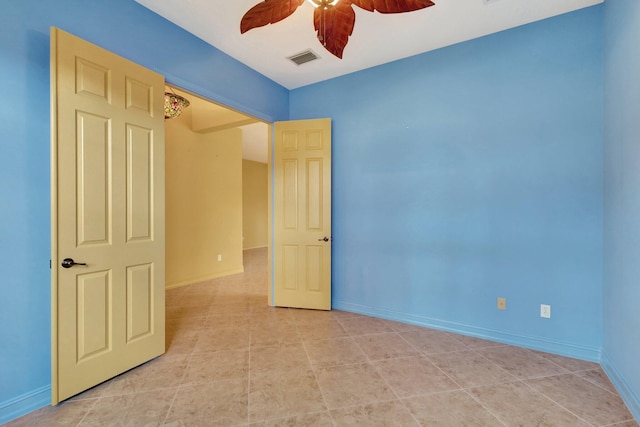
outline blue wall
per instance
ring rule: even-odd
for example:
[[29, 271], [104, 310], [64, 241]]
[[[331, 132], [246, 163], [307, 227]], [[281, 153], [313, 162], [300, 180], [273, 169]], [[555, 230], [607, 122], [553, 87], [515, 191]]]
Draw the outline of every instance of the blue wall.
[[638, 362], [640, 354], [640, 95], [640, 57], [638, 49], [640, 45], [640, 3], [636, 0], [607, 0], [605, 8], [605, 86], [604, 227], [604, 331], [602, 365], [620, 391], [636, 418], [640, 420], [640, 371]]
[[[602, 241], [603, 61], [602, 7], [594, 7], [291, 91], [290, 118], [333, 117], [333, 305], [337, 308], [433, 326], [586, 359], [599, 360], [602, 337]], [[552, 305], [552, 319], [542, 319], [539, 315], [541, 303]], [[496, 310], [496, 297], [507, 297], [507, 311]]]
[[163, 74], [169, 82], [268, 121], [288, 119], [288, 90], [278, 85], [130, 0], [90, 1], [72, 0], [43, 1], [39, 0], [3, 1], [3, 22], [0, 32], [0, 80], [2, 84], [0, 111], [0, 203], [0, 272], [0, 423], [50, 402], [50, 229], [49, 32], [50, 26], [57, 26]]
[[[129, 0], [104, 2], [23, 0], [5, 3], [0, 34], [0, 75], [4, 102], [0, 104], [0, 228], [0, 423], [50, 402], [50, 341], [49, 26], [59, 27], [164, 74], [169, 82], [268, 121], [317, 117], [333, 117], [334, 307], [438, 327], [593, 360], [602, 356], [603, 365], [636, 416], [640, 419], [640, 377], [636, 360], [640, 350], [640, 289], [638, 284], [640, 249], [640, 175], [636, 160], [640, 154], [640, 95], [638, 47], [640, 40], [640, 3], [635, 0], [607, 0], [604, 6], [594, 7], [296, 90], [290, 92]], [[552, 304], [552, 319], [538, 317], [539, 303]], [[497, 296], [508, 298], [508, 311], [495, 310]]]

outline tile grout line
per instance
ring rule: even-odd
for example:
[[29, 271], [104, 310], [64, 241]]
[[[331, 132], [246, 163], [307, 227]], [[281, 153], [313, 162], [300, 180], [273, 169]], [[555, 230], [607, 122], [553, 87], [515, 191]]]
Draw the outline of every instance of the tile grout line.
[[[317, 385], [320, 392], [320, 396], [322, 396], [322, 401], [330, 418], [332, 423], [336, 427], [336, 421], [333, 417], [333, 415], [330, 408], [321, 386], [320, 385], [320, 381], [318, 381], [318, 374], [314, 368], [313, 363], [311, 363], [311, 358], [308, 351], [307, 352], [307, 347], [302, 339], [300, 341], [302, 344], [302, 348], [307, 356], [307, 360], [312, 373], [313, 373], [313, 377], [316, 381], [316, 385]], [[296, 331], [298, 327], [296, 323]], [[298, 331], [298, 337], [300, 334]]]
[[[469, 395], [472, 399], [477, 400], [467, 392], [457, 381], [441, 368], [436, 363], [429, 359], [428, 355], [425, 354], [420, 351], [410, 342], [401, 334], [399, 334], [403, 340], [419, 352], [420, 356], [426, 360], [449, 379], [460, 389], [456, 390], [457, 389], [452, 390], [442, 391], [442, 393], [449, 392], [457, 391], [461, 391]], [[478, 403], [503, 425], [505, 427], [507, 427], [502, 420], [490, 411], [479, 402]], [[413, 414], [407, 406], [405, 402], [402, 399], [401, 401], [409, 411], [413, 416]], [[462, 351], [468, 351], [466, 350], [459, 350]]]
[[[314, 367], [306, 347], [304, 340], [301, 339], [301, 343], [311, 370], [313, 374], [315, 381], [319, 391], [322, 398], [323, 403], [329, 416], [333, 423], [334, 427], [336, 427], [336, 422], [331, 413], [331, 409], [330, 409], [326, 398], [318, 379], [318, 375]], [[301, 337], [298, 328], [297, 322], [295, 322], [296, 328], [297, 333], [298, 331], [298, 336]]]
[[[584, 422], [589, 425], [593, 425], [593, 424], [584, 419], [577, 414], [572, 411], [550, 397], [541, 391], [538, 390], [528, 383], [529, 379], [521, 381], [521, 382], [528, 387], [535, 393], [539, 395], [548, 400], [555, 405], [565, 410], [573, 415], [578, 419]], [[531, 379], [537, 379], [536, 377]], [[565, 375], [567, 374], [562, 374]]]
[[99, 401], [102, 397], [101, 396], [97, 398], [96, 399], [95, 401], [91, 406], [85, 413], [76, 426], [78, 427], [82, 424], [89, 414], [95, 407]]
[[[576, 374], [582, 372], [598, 371], [598, 369], [586, 369], [588, 370], [583, 370], [572, 372], [572, 374], [574, 374], [579, 378], [586, 381], [595, 386], [615, 396], [619, 396], [619, 395], [616, 391], [616, 393], [611, 392], [611, 390], [607, 389], [608, 388], [602, 386], [596, 382], [591, 380], [592, 379], [582, 377]], [[602, 369], [601, 367], [600, 370]], [[615, 385], [614, 388], [615, 390]], [[625, 405], [626, 407], [626, 402]]]
[[249, 319], [249, 344], [248, 355], [247, 378], [247, 404], [246, 408], [247, 412], [246, 418], [248, 426], [251, 422], [250, 416], [251, 400], [251, 363], [253, 356], [253, 345], [252, 347], [253, 336], [251, 327], [252, 325], [251, 319]]
[[508, 425], [503, 421], [501, 417], [498, 416], [485, 405], [477, 398], [466, 389], [461, 390], [465, 393], [470, 397], [484, 409], [503, 425], [504, 427], [508, 427]]
[[167, 421], [172, 410], [180, 387], [178, 385], [175, 390], [174, 394], [168, 409], [162, 422], [160, 425], [162, 426], [166, 425]]
[[380, 372], [376, 365], [372, 362], [368, 354], [363, 350], [358, 342], [354, 340], [356, 344], [364, 354], [367, 360], [369, 365], [371, 365], [374, 370], [391, 391], [398, 401], [412, 417], [416, 423], [417, 426], [421, 426], [421, 424], [414, 414], [401, 398], [399, 397], [397, 393], [394, 389]]
[[[302, 316], [298, 319], [292, 315], [287, 318], [294, 326], [297, 336], [296, 343], [301, 343], [326, 410], [307, 412], [293, 416], [294, 410], [303, 408], [293, 405], [290, 413], [282, 412], [287, 416], [252, 421], [257, 424], [263, 421], [281, 423], [295, 421], [295, 417], [309, 416], [314, 419], [321, 414], [331, 420], [330, 425], [336, 426], [339, 422], [339, 418], [332, 415], [332, 411], [342, 411], [346, 409], [355, 414], [357, 408], [367, 407], [374, 408], [378, 411], [382, 410], [381, 404], [397, 405], [398, 400], [419, 425], [418, 417], [409, 409], [408, 404], [409, 399], [425, 396], [461, 391], [479, 405], [498, 421], [499, 425], [503, 426], [507, 424], [510, 418], [507, 414], [503, 414], [506, 422], [496, 415], [483, 403], [484, 395], [480, 394], [475, 398], [476, 389], [493, 387], [507, 389], [509, 384], [525, 383], [527, 387], [522, 390], [530, 390], [533, 396], [539, 396], [544, 398], [536, 408], [541, 411], [547, 409], [555, 411], [564, 410], [579, 420], [589, 425], [593, 424], [602, 427], [612, 427], [625, 425], [629, 422], [635, 425], [633, 415], [627, 414], [622, 414], [626, 419], [611, 423], [605, 417], [602, 421], [611, 424], [600, 424], [595, 421], [588, 422], [577, 413], [591, 418], [593, 410], [575, 405], [576, 414], [549, 396], [553, 396], [564, 401], [565, 394], [558, 395], [545, 389], [537, 390], [534, 385], [539, 383], [552, 382], [564, 383], [571, 378], [584, 381], [573, 381], [578, 388], [567, 388], [566, 396], [583, 388], [593, 387], [592, 391], [606, 401], [610, 395], [620, 398], [618, 393], [606, 387], [606, 383], [600, 377], [602, 373], [600, 365], [585, 369], [585, 365], [566, 363], [560, 358], [548, 359], [535, 350], [497, 343], [493, 345], [481, 346], [482, 343], [460, 339], [456, 336], [452, 338], [464, 345], [462, 349], [444, 352], [428, 353], [419, 350], [420, 340], [415, 345], [407, 340], [411, 337], [410, 333], [423, 330], [434, 331], [440, 330], [427, 327], [415, 325], [416, 330], [409, 327], [394, 326], [395, 321], [357, 314], [351, 315], [347, 313], [328, 317], [336, 324], [323, 325], [329, 328], [325, 331], [326, 337], [322, 337], [322, 323], [318, 324], [311, 321], [317, 317]], [[236, 426], [248, 426], [252, 423], [250, 419], [251, 397], [251, 372], [258, 367], [259, 357], [259, 352], [253, 352], [259, 348], [278, 346], [284, 344], [279, 342], [282, 336], [287, 336], [292, 334], [276, 334], [274, 329], [269, 327], [263, 330], [268, 332], [267, 337], [277, 338], [278, 343], [261, 346], [257, 346], [260, 334], [253, 335], [251, 331], [252, 313], [266, 313], [270, 311], [258, 310], [266, 298], [263, 291], [267, 286], [258, 285], [257, 274], [267, 274], [265, 272], [246, 270], [250, 275], [235, 275], [232, 279], [222, 278], [196, 283], [192, 286], [166, 292], [168, 297], [170, 292], [174, 302], [167, 304], [167, 309], [175, 315], [166, 319], [177, 329], [174, 338], [180, 336], [179, 347], [173, 346], [180, 353], [175, 355], [167, 350], [165, 357], [173, 357], [182, 358], [182, 362], [178, 366], [184, 363], [184, 371], [176, 376], [167, 376], [163, 382], [151, 381], [148, 385], [177, 382], [177, 386], [165, 387], [153, 387], [145, 390], [122, 392], [127, 389], [135, 389], [135, 383], [144, 379], [148, 375], [132, 377], [133, 383], [129, 381], [120, 384], [114, 389], [122, 389], [117, 394], [103, 395], [110, 388], [112, 380], [108, 380], [105, 389], [97, 392], [95, 397], [89, 397], [71, 402], [75, 404], [90, 400], [86, 408], [74, 413], [73, 418], [79, 420], [75, 426], [80, 427], [92, 423], [112, 400], [119, 397], [127, 401], [134, 398], [144, 399], [144, 394], [166, 390], [166, 400], [163, 399], [168, 408], [160, 425], [166, 425], [173, 416], [172, 412], [178, 415], [182, 408], [178, 393], [189, 388], [195, 388], [194, 393], [199, 392], [197, 381], [186, 385], [192, 363], [197, 359], [210, 365], [208, 356], [199, 357], [209, 352], [216, 353], [228, 350], [240, 350], [235, 347], [229, 349], [221, 348], [217, 345], [210, 346], [213, 351], [201, 352], [196, 351], [198, 344], [207, 343], [208, 332], [220, 330], [220, 325], [208, 325], [214, 327], [206, 328], [209, 322], [214, 321], [217, 315], [220, 319], [236, 316], [244, 317], [242, 313], [249, 317], [248, 338], [243, 341], [248, 342], [247, 378], [246, 415], [241, 423], [242, 416], [237, 417]], [[362, 365], [372, 367], [372, 372], [382, 380], [379, 384], [384, 384], [392, 392], [387, 395], [388, 399], [339, 407], [332, 410], [328, 408], [327, 398], [332, 396], [328, 391], [327, 395], [320, 386], [319, 381], [323, 366], [313, 364], [310, 355], [316, 347], [313, 341], [326, 341], [317, 345], [317, 349], [322, 351], [320, 361], [325, 353], [327, 359], [337, 361], [325, 367], [338, 367]], [[451, 386], [457, 386], [457, 389], [430, 392], [432, 385], [421, 388], [410, 388], [403, 385], [411, 385], [411, 369], [406, 370], [410, 375], [403, 375], [400, 366], [414, 366], [413, 363], [398, 364], [398, 373], [410, 380], [399, 384], [397, 392], [389, 383], [395, 381], [395, 376], [389, 376], [388, 380], [383, 374], [385, 366], [384, 361], [404, 360], [413, 358], [423, 360], [428, 362], [438, 370], [433, 373], [440, 372], [446, 378], [451, 381]], [[507, 380], [502, 379], [497, 382], [489, 384], [473, 385], [464, 388], [452, 376], [456, 371], [454, 362], [442, 364], [443, 368], [435, 361], [451, 359], [450, 354], [468, 352], [473, 354], [481, 364], [488, 362], [487, 367], [495, 369], [494, 375], [501, 377], [500, 372], [504, 373]], [[414, 349], [417, 353], [389, 357], [395, 350], [403, 354], [401, 342], [397, 342], [398, 345], [387, 345], [385, 339], [378, 340], [374, 339], [368, 340], [364, 338], [374, 335], [393, 334], [398, 334], [407, 345], [409, 349]], [[359, 362], [343, 363], [344, 358], [339, 357], [342, 352], [332, 351], [332, 347], [344, 347], [347, 339], [350, 344], [355, 344], [354, 353], [356, 349], [365, 357]], [[135, 407], [128, 407], [124, 413], [119, 413], [117, 409], [108, 413], [114, 417], [119, 416], [123, 418], [123, 422], [130, 423], [140, 422], [147, 415], [134, 411]], [[59, 412], [48, 412], [39, 421], [36, 417], [33, 422], [54, 422], [60, 415], [65, 416], [66, 411]], [[305, 327], [316, 329], [320, 339], [305, 340], [300, 332]], [[494, 350], [500, 346], [513, 347], [527, 350], [520, 353], [514, 353], [514, 359], [504, 357], [511, 353]], [[522, 379], [514, 375], [522, 375], [523, 369], [519, 369], [521, 362], [531, 367], [530, 372], [544, 373], [538, 376], [534, 375]], [[385, 342], [385, 346], [370, 345], [372, 356], [365, 352], [359, 341], [364, 345]], [[428, 338], [424, 343], [425, 351], [429, 351], [433, 344], [440, 342], [435, 335], [433, 343]], [[153, 375], [164, 375], [175, 370], [175, 365], [170, 362], [168, 372], [163, 369]], [[183, 417], [173, 421], [189, 423], [189, 415], [185, 412]], [[185, 339], [185, 332], [195, 331], [195, 339]], [[411, 396], [400, 398], [399, 393], [406, 389]], [[255, 316], [255, 322], [265, 321], [269, 317]], [[197, 305], [198, 298], [207, 299], [208, 303]], [[342, 335], [338, 336], [333, 336], [338, 330], [335, 325], [339, 325]], [[279, 316], [272, 319], [278, 324], [283, 323]], [[439, 348], [449, 348], [445, 339]], [[537, 367], [544, 368], [539, 361], [549, 365], [544, 369], [533, 369]], [[381, 326], [392, 330], [386, 331], [377, 331]], [[443, 369], [450, 365], [451, 375]], [[214, 362], [213, 370], [218, 371], [218, 363]], [[381, 354], [383, 358], [372, 360], [377, 354]], [[256, 261], [248, 257], [244, 260], [249, 263]], [[546, 371], [561, 370], [561, 372], [550, 374]], [[474, 369], [474, 374], [478, 374], [478, 369], [474, 366], [469, 366]], [[222, 328], [236, 326], [234, 320], [232, 325], [227, 325]], [[162, 417], [162, 411], [157, 411], [158, 418]], [[225, 340], [221, 342], [223, 347], [229, 343]], [[576, 370], [562, 366], [564, 365], [575, 368], [582, 368]], [[336, 401], [336, 404], [348, 403], [344, 401]], [[252, 357], [254, 353], [256, 358], [252, 365]], [[238, 398], [234, 398], [234, 402], [241, 403]], [[459, 360], [464, 361], [464, 356], [460, 355]], [[412, 394], [416, 390], [420, 390], [417, 395]], [[372, 398], [382, 394], [371, 394]], [[213, 380], [213, 382], [222, 381], [225, 379]], [[354, 391], [359, 392], [357, 384]], [[170, 388], [173, 393], [172, 397], [167, 396], [171, 393]], [[234, 396], [243, 396], [244, 393], [238, 394]], [[573, 402], [565, 401], [571, 406]], [[598, 390], [607, 393], [599, 394]], [[335, 387], [343, 387], [338, 383]], [[255, 342], [257, 348], [252, 348]], [[126, 387], [128, 382], [132, 387]], [[184, 341], [187, 345], [180, 344]], [[340, 381], [337, 376], [336, 382]], [[487, 378], [488, 382], [493, 379]], [[220, 309], [223, 313], [216, 311]], [[206, 307], [205, 311], [200, 311]], [[212, 343], [218, 341], [214, 339]], [[190, 408], [185, 406], [185, 410]], [[426, 393], [422, 394], [423, 389]]]

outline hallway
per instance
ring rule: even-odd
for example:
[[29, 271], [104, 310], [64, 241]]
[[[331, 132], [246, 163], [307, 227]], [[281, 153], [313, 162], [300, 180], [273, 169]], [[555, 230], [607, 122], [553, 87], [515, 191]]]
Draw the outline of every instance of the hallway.
[[98, 386], [56, 407], [47, 407], [12, 422], [7, 426], [142, 426], [160, 425], [171, 426], [475, 426], [638, 426], [597, 364], [533, 351], [469, 337], [340, 311], [324, 312], [267, 307], [266, 249], [245, 251], [245, 273], [167, 291], [167, 354]]

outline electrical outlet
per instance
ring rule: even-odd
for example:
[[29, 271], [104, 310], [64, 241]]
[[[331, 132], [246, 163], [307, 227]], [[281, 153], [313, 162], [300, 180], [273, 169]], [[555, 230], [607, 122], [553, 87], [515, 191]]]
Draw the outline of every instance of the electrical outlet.
[[506, 298], [501, 297], [497, 299], [497, 308], [500, 310], [506, 310]]
[[540, 309], [540, 317], [545, 318], [550, 318], [551, 316], [551, 305], [541, 304]]
[[222, 261], [222, 255], [220, 254], [218, 254], [217, 259], [219, 262]]

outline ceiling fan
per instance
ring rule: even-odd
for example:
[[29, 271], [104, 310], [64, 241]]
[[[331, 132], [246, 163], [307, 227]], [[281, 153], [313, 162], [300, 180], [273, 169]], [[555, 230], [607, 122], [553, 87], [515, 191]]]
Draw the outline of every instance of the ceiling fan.
[[[327, 50], [338, 58], [342, 59], [344, 49], [353, 31], [356, 16], [353, 6], [372, 12], [376, 11], [383, 14], [408, 12], [422, 9], [434, 5], [433, 1], [429, 0], [307, 0], [315, 7], [314, 14], [314, 25], [318, 39]], [[241, 21], [240, 28], [242, 34], [252, 29], [281, 21], [291, 15], [306, 0], [265, 0], [256, 5], [246, 12]]]

